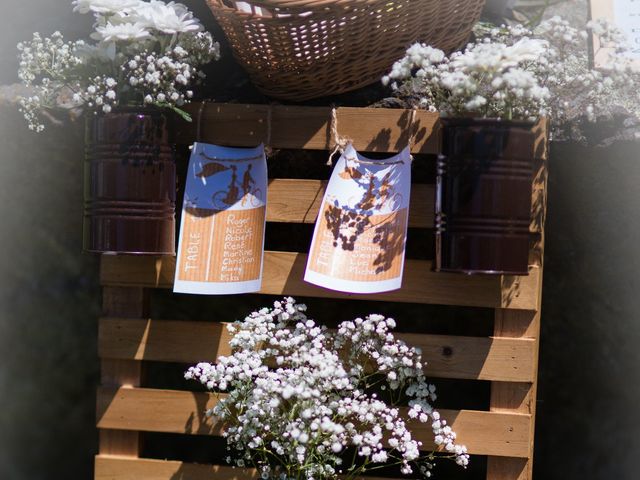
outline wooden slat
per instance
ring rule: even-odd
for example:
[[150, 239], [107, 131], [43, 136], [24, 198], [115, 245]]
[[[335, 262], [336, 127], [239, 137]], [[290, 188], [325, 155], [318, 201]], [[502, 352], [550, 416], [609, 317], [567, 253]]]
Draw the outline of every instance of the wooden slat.
[[[294, 223], [312, 224], [316, 221], [326, 187], [328, 181], [299, 179], [273, 179], [269, 181], [267, 208], [267, 222]], [[428, 184], [412, 184], [409, 218], [409, 228], [433, 228], [435, 217], [434, 209], [435, 195], [435, 186]], [[535, 210], [530, 230], [533, 234], [540, 234], [542, 227], [540, 215], [537, 209], [537, 203], [533, 203]], [[540, 261], [539, 255], [534, 255], [531, 262], [532, 265], [539, 265]], [[535, 189], [534, 198], [538, 198], [540, 194], [540, 189], [537, 185]], [[534, 247], [539, 239], [534, 237]]]
[[[487, 465], [487, 480], [532, 480], [537, 386], [538, 362], [541, 323], [541, 315], [544, 245], [544, 227], [547, 203], [547, 173], [546, 162], [542, 161], [536, 174], [533, 196], [533, 219], [541, 233], [538, 243], [534, 247], [533, 252], [538, 261], [539, 267], [535, 300], [535, 311], [516, 311], [496, 309], [494, 321], [494, 335], [519, 339], [528, 339], [533, 341], [533, 382], [529, 383], [492, 382], [491, 391], [490, 408], [492, 412], [522, 413], [530, 416], [530, 432], [527, 459], [489, 457]], [[547, 135], [548, 123], [540, 126], [545, 134], [538, 143], [537, 148], [546, 152], [548, 148]], [[546, 155], [539, 155], [539, 158], [546, 158]]]
[[[291, 179], [274, 179], [269, 181], [267, 208], [267, 222], [296, 223], [315, 223], [320, 208], [327, 182], [319, 180]], [[412, 185], [409, 221], [409, 227], [416, 228], [434, 228], [434, 209], [435, 193], [433, 185], [421, 184]]]
[[[216, 397], [208, 393], [132, 388], [112, 389], [103, 387], [98, 390], [98, 428], [200, 435], [219, 435], [222, 431], [222, 423], [205, 415], [205, 411], [215, 405]], [[526, 457], [529, 453], [530, 416], [522, 414], [503, 414], [494, 412], [441, 410], [442, 415], [457, 433], [459, 443], [465, 444], [471, 454], [517, 457]], [[415, 438], [423, 442], [426, 449], [435, 448], [432, 442], [432, 431], [430, 425], [417, 422], [409, 422]]]
[[131, 459], [97, 455], [95, 459], [95, 480], [214, 480], [252, 480], [258, 478], [253, 470], [232, 468], [225, 466], [202, 465], [176, 461], [169, 461], [146, 459]]
[[[214, 361], [218, 356], [231, 354], [228, 341], [232, 338], [223, 324], [216, 322], [205, 322], [125, 319], [121, 318], [101, 318], [99, 325], [99, 354], [101, 358], [188, 363], [196, 363], [200, 361]], [[397, 334], [398, 338], [410, 345], [421, 348], [423, 358], [427, 363], [426, 373], [428, 377], [443, 378], [527, 382], [533, 381], [533, 340], [525, 339], [494, 338], [415, 334]]]
[[533, 373], [534, 381], [530, 383], [511, 383], [493, 382], [491, 388], [491, 411], [502, 413], [522, 413], [530, 416], [530, 434], [528, 459], [489, 457], [487, 468], [487, 480], [532, 480], [533, 456], [537, 384], [537, 375], [540, 323], [540, 311], [510, 311], [497, 309], [496, 313], [494, 333], [497, 334], [520, 339], [526, 338], [532, 341], [533, 355]]
[[[143, 317], [148, 315], [149, 298], [148, 291], [142, 288], [104, 287], [103, 292], [103, 313], [107, 315], [116, 315], [132, 317]], [[128, 387], [140, 386], [142, 374], [141, 362], [134, 359], [118, 359], [102, 358], [101, 363], [101, 383], [115, 388], [123, 386]], [[99, 451], [104, 454], [121, 455], [133, 457], [137, 457], [140, 450], [140, 440], [138, 432], [123, 430], [100, 430], [99, 435]]]
[[489, 457], [487, 467], [487, 480], [532, 480], [533, 455], [535, 420], [535, 413], [537, 382], [537, 372], [540, 319], [540, 312], [526, 311], [511, 311], [496, 309], [494, 334], [521, 339], [528, 339], [532, 341], [533, 355], [533, 373], [534, 381], [529, 383], [517, 382], [493, 382], [491, 386], [491, 393], [490, 408], [492, 412], [503, 413], [522, 413], [530, 416], [530, 434], [527, 459], [517, 458]]
[[[97, 455], [95, 459], [95, 480], [255, 480], [260, 478], [255, 470], [234, 468], [227, 466], [220, 466], [173, 461], [150, 459], [136, 459]], [[392, 480], [366, 476], [360, 478], [364, 480]]]
[[[334, 148], [334, 140], [331, 134], [331, 108], [275, 105], [227, 104], [206, 103], [203, 108], [201, 101], [185, 107], [193, 116], [194, 122], [178, 122], [176, 139], [180, 143], [189, 144], [196, 141], [232, 146], [255, 146], [263, 142], [276, 149], [304, 149], [327, 150]], [[411, 125], [412, 110], [339, 107], [337, 111], [337, 127], [340, 136], [352, 140], [356, 149], [365, 152], [397, 152], [407, 147], [412, 132], [416, 133], [413, 153], [436, 153], [438, 145], [439, 115], [422, 110], [416, 112], [414, 124]], [[201, 139], [196, 138], [200, 122]], [[272, 128], [268, 127], [270, 117]]]
[[[212, 103], [194, 102], [184, 108], [193, 116], [193, 122], [179, 121], [176, 126], [176, 139], [178, 143], [188, 144], [197, 141], [230, 146], [247, 147], [265, 143], [276, 149], [303, 149], [330, 150], [335, 146], [331, 131], [331, 107], [289, 106], [281, 105]], [[416, 133], [412, 153], [433, 154], [438, 153], [439, 114], [417, 109], [413, 125], [411, 121], [412, 111], [404, 109], [338, 107], [337, 112], [337, 128], [340, 136], [352, 140], [356, 149], [365, 152], [398, 152], [408, 145], [411, 135]], [[536, 127], [537, 134], [536, 153], [547, 157], [545, 137], [547, 126], [546, 120], [542, 120]], [[200, 138], [196, 137], [200, 128]]]
[[[403, 302], [532, 310], [536, 308], [538, 267], [531, 268], [529, 277], [508, 277], [479, 275], [473, 276], [432, 272], [430, 261], [406, 260], [402, 289], [384, 294], [358, 295], [337, 292], [315, 286], [303, 281], [307, 255], [299, 253], [266, 251], [264, 257], [263, 288], [260, 293], [272, 295], [282, 295]], [[101, 266], [101, 281], [102, 285], [127, 286], [142, 286], [154, 288], [172, 288], [175, 269], [175, 256], [103, 256]]]

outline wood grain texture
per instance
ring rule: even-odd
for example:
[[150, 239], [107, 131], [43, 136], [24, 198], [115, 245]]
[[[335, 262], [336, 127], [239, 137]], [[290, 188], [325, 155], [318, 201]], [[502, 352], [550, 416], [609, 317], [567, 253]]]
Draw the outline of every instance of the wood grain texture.
[[99, 444], [99, 450], [100, 454], [109, 455], [116, 455], [131, 458], [138, 458], [141, 447], [141, 440], [139, 432], [135, 431], [121, 430], [100, 429], [98, 432]]
[[522, 459], [495, 457], [489, 457], [487, 465], [487, 480], [532, 480], [533, 455], [537, 383], [538, 357], [540, 322], [540, 311], [508, 311], [497, 309], [495, 318], [494, 334], [507, 338], [531, 339], [532, 343], [534, 364], [533, 365], [533, 382], [492, 382], [491, 388], [490, 411], [498, 413], [518, 413], [530, 415], [530, 430], [531, 434], [528, 446], [528, 459]]
[[[270, 179], [268, 188], [267, 217], [267, 222], [294, 223], [302, 223], [306, 224], [315, 223], [320, 210], [324, 193], [328, 182], [321, 180], [295, 179]], [[412, 184], [409, 217], [409, 228], [433, 228], [435, 216], [435, 186], [430, 184]], [[535, 186], [534, 203], [535, 213], [529, 230], [534, 234], [539, 234], [541, 230], [542, 219], [536, 205], [536, 200], [542, 193], [539, 188]], [[539, 264], [539, 257], [533, 257], [531, 265]], [[536, 245], [537, 235], [534, 239], [534, 246]]]
[[534, 311], [517, 311], [497, 309], [494, 318], [494, 335], [507, 338], [529, 339], [533, 340], [533, 382], [527, 383], [492, 382], [491, 388], [490, 411], [495, 412], [509, 412], [527, 414], [530, 418], [530, 434], [527, 459], [489, 457], [487, 467], [487, 480], [532, 480], [537, 387], [538, 361], [540, 334], [544, 248], [544, 229], [547, 207], [547, 171], [546, 160], [548, 125], [546, 123], [540, 127], [545, 134], [537, 147], [544, 150], [545, 154], [538, 157], [543, 159], [538, 167], [533, 192], [533, 219], [541, 233], [537, 243], [532, 250], [539, 266], [538, 283], [530, 293], [531, 299], [535, 305]]
[[[103, 314], [108, 315], [114, 315], [134, 317], [142, 317], [148, 315], [149, 305], [149, 295], [146, 289], [138, 287], [125, 288], [121, 287], [108, 287], [103, 288]], [[125, 387], [135, 387], [140, 385], [142, 376], [141, 362], [133, 359], [112, 359], [102, 358], [101, 363], [101, 384], [110, 386], [114, 388]], [[138, 432], [123, 430], [111, 429], [99, 431], [99, 453], [104, 454], [110, 454], [137, 457], [140, 451], [140, 436]]]
[[147, 459], [133, 459], [99, 455], [95, 459], [95, 480], [231, 480], [252, 480], [260, 478], [253, 469], [241, 469], [224, 466], [205, 465], [174, 461]]
[[[214, 361], [218, 356], [230, 354], [229, 342], [231, 337], [224, 324], [216, 322], [173, 321], [144, 319], [102, 318], [99, 324], [99, 354], [100, 358], [188, 363], [196, 363], [200, 361]], [[425, 372], [428, 377], [501, 381], [533, 382], [533, 340], [500, 338], [413, 334], [397, 334], [398, 338], [411, 345], [422, 349], [422, 357], [428, 363]]]
[[[267, 222], [298, 223], [315, 223], [316, 219], [321, 208], [322, 199], [328, 182], [319, 180], [277, 179], [271, 179], [268, 186], [267, 217]], [[434, 228], [434, 218], [435, 186], [426, 184], [412, 184], [409, 218], [409, 228]]]
[[500, 413], [520, 413], [529, 415], [531, 436], [529, 440], [527, 461], [494, 457], [489, 457], [487, 467], [487, 480], [533, 480], [533, 456], [536, 402], [539, 340], [540, 324], [540, 311], [525, 312], [497, 310], [496, 314], [494, 333], [503, 337], [528, 338], [532, 341], [534, 363], [533, 368], [533, 382], [516, 382], [510, 383], [492, 382], [491, 388], [490, 411]]
[[[173, 461], [150, 459], [142, 459], [123, 458], [115, 456], [96, 455], [95, 460], [95, 480], [256, 480], [260, 478], [255, 470], [234, 468], [227, 466], [220, 466]], [[392, 480], [387, 478], [371, 477], [360, 477], [364, 480]]]
[[[536, 297], [539, 269], [534, 267], [530, 269], [530, 275], [525, 277], [478, 276], [432, 272], [430, 261], [406, 260], [402, 289], [393, 292], [371, 295], [356, 295], [333, 291], [315, 286], [302, 281], [308, 255], [300, 253], [266, 251], [264, 258], [263, 287], [260, 293], [272, 295], [282, 295], [403, 302], [532, 310], [536, 308]], [[141, 286], [153, 288], [172, 288], [175, 270], [175, 257], [169, 256], [154, 257], [148, 256], [103, 256], [101, 264], [101, 284], [116, 286]]]
[[[218, 421], [205, 415], [206, 410], [213, 407], [217, 401], [215, 396], [207, 393], [133, 388], [100, 388], [98, 392], [98, 427], [102, 428], [198, 435], [220, 435], [224, 426]], [[442, 415], [457, 433], [459, 442], [466, 445], [472, 454], [518, 457], [527, 457], [529, 450], [530, 416], [525, 414], [505, 414], [488, 412], [461, 410], [440, 410]], [[432, 441], [433, 435], [430, 425], [411, 421], [409, 424], [415, 438], [423, 442], [426, 449], [435, 448]]]
[[[331, 130], [331, 107], [290, 106], [280, 105], [212, 103], [194, 102], [184, 108], [192, 115], [194, 122], [178, 122], [176, 129], [176, 142], [188, 145], [195, 141], [240, 147], [253, 147], [263, 142], [275, 149], [293, 149], [332, 150], [335, 145]], [[440, 127], [439, 114], [417, 109], [413, 126], [411, 121], [412, 111], [404, 109], [341, 107], [337, 109], [337, 124], [339, 135], [352, 141], [356, 149], [362, 152], [379, 152], [396, 153], [407, 146], [412, 133], [416, 133], [412, 153], [438, 154], [438, 140]], [[537, 140], [537, 152], [547, 158], [546, 137], [548, 123], [544, 120], [536, 126]]]
[[[298, 149], [329, 150], [334, 148], [334, 139], [331, 133], [331, 107], [317, 107], [274, 105], [221, 104], [196, 102], [185, 107], [195, 121], [178, 123], [176, 135], [177, 142], [187, 144], [197, 140], [208, 143], [240, 147], [254, 147], [261, 143], [269, 144], [273, 149]], [[411, 125], [411, 110], [339, 107], [337, 111], [337, 124], [339, 135], [352, 141], [356, 149], [363, 152], [398, 152], [408, 145], [412, 130], [416, 132], [412, 153], [437, 154], [439, 123], [439, 115], [422, 110], [417, 110], [413, 127]], [[197, 139], [199, 118], [201, 138]], [[272, 128], [268, 127], [270, 117]]]

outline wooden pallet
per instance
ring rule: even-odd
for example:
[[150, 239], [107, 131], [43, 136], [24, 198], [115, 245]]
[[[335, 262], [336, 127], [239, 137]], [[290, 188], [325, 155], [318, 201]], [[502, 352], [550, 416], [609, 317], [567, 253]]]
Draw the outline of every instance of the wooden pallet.
[[[411, 344], [422, 348], [429, 377], [490, 382], [490, 408], [484, 411], [440, 409], [473, 455], [488, 455], [486, 478], [492, 480], [520, 480], [531, 479], [540, 321], [546, 171], [542, 164], [535, 179], [532, 230], [537, 241], [532, 243], [530, 275], [522, 277], [496, 276], [468, 276], [432, 272], [429, 260], [407, 260], [402, 290], [380, 295], [352, 295], [335, 293], [303, 282], [306, 253], [268, 250], [265, 255], [263, 290], [264, 294], [465, 306], [495, 309], [493, 335], [487, 337], [406, 333], [400, 336]], [[172, 287], [175, 265], [175, 257], [103, 256], [101, 267], [104, 313], [99, 325], [99, 353], [103, 370], [97, 396], [97, 424], [100, 434], [100, 451], [96, 457], [95, 478], [99, 480], [161, 480], [250, 479], [254, 472], [230, 468], [140, 457], [140, 440], [146, 431], [188, 435], [217, 436], [221, 428], [203, 415], [216, 399], [211, 394], [174, 390], [141, 388], [145, 362], [193, 363], [229, 353], [228, 334], [222, 322], [232, 320], [219, 313], [221, 322], [176, 321], [148, 318], [151, 289]], [[184, 124], [178, 132], [180, 143], [190, 144], [200, 131], [201, 141], [231, 146], [253, 146], [269, 138], [274, 149], [331, 150], [330, 108], [219, 104], [192, 105], [193, 118], [200, 116], [201, 126]], [[337, 113], [341, 135], [352, 139], [358, 151], [389, 152], [400, 150], [415, 133], [414, 154], [434, 154], [438, 148], [438, 115], [420, 111], [411, 123], [411, 113], [403, 110], [340, 108]], [[271, 179], [269, 184], [267, 222], [306, 224], [315, 221], [326, 182], [318, 180]], [[433, 229], [433, 185], [415, 184], [412, 193], [410, 228]], [[538, 155], [546, 160], [546, 129], [543, 123], [538, 128]], [[431, 446], [429, 429], [416, 424], [416, 436]]]

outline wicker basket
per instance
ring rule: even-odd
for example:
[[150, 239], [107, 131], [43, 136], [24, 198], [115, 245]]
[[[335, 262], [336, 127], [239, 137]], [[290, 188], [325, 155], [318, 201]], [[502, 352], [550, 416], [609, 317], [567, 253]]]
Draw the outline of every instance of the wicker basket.
[[480, 16], [485, 0], [259, 0], [244, 2], [225, 0], [206, 0], [227, 36], [237, 59], [244, 66], [259, 89], [267, 95], [279, 99], [298, 101], [346, 92], [372, 83], [380, 78], [413, 42], [421, 41], [447, 51], [461, 47], [467, 41], [471, 29]]

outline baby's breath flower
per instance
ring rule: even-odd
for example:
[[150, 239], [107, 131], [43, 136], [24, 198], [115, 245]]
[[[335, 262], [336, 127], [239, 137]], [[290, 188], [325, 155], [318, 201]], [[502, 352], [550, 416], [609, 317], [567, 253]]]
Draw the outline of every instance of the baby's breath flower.
[[[234, 455], [226, 461], [240, 467], [247, 460], [259, 469], [262, 478], [314, 478], [335, 479], [341, 469], [357, 477], [361, 472], [356, 465], [343, 465], [341, 455], [346, 448], [354, 448], [357, 455], [370, 463], [398, 462], [406, 475], [413, 471], [412, 465], [426, 465], [420, 454], [421, 443], [414, 439], [406, 419], [401, 416], [396, 399], [403, 396], [409, 399], [408, 417], [422, 423], [429, 423], [438, 442], [462, 466], [467, 466], [469, 457], [465, 447], [455, 444], [455, 434], [429, 403], [435, 399], [435, 387], [427, 383], [419, 351], [396, 339], [392, 332], [396, 321], [375, 314], [341, 323], [335, 331], [330, 331], [306, 316], [306, 306], [297, 304], [291, 297], [274, 303], [274, 308], [253, 312], [242, 321], [229, 325], [231, 355], [218, 358], [218, 364], [199, 363], [185, 372], [185, 378], [198, 381], [212, 390], [227, 392], [209, 412], [223, 421], [228, 445]], [[370, 392], [373, 385], [383, 382], [392, 394], [383, 399]], [[388, 372], [374, 379], [370, 371]]]
[[[381, 80], [384, 85], [389, 85], [401, 94], [416, 98], [419, 106], [448, 115], [461, 115], [468, 112], [484, 117], [534, 119], [542, 115], [550, 115], [556, 134], [572, 120], [582, 117], [593, 120], [601, 116], [608, 116], [621, 106], [630, 114], [640, 117], [640, 104], [637, 93], [638, 75], [632, 72], [630, 59], [626, 55], [626, 41], [623, 34], [603, 20], [590, 21], [584, 30], [578, 30], [559, 17], [553, 17], [541, 23], [534, 31], [520, 25], [509, 27], [504, 26], [482, 30], [477, 41], [468, 45], [465, 50], [451, 53], [448, 57], [438, 50], [423, 44], [414, 44]], [[596, 36], [601, 46], [611, 49], [607, 65], [597, 70], [591, 69], [585, 40], [588, 32]]]
[[65, 42], [61, 33], [56, 32], [46, 39], [36, 32], [31, 41], [17, 44], [20, 55], [18, 76], [22, 82], [33, 90], [33, 94], [20, 100], [20, 109], [32, 130], [41, 132], [44, 126], [39, 119], [39, 113], [46, 109], [75, 108], [82, 107], [95, 112], [110, 113], [117, 105], [158, 106], [178, 110], [193, 97], [192, 85], [197, 85], [204, 77], [201, 67], [205, 64], [218, 59], [220, 54], [219, 45], [185, 6], [176, 2], [129, 0], [73, 0], [74, 10], [83, 13], [93, 13], [96, 18], [93, 36], [99, 43], [91, 44], [84, 41]]

